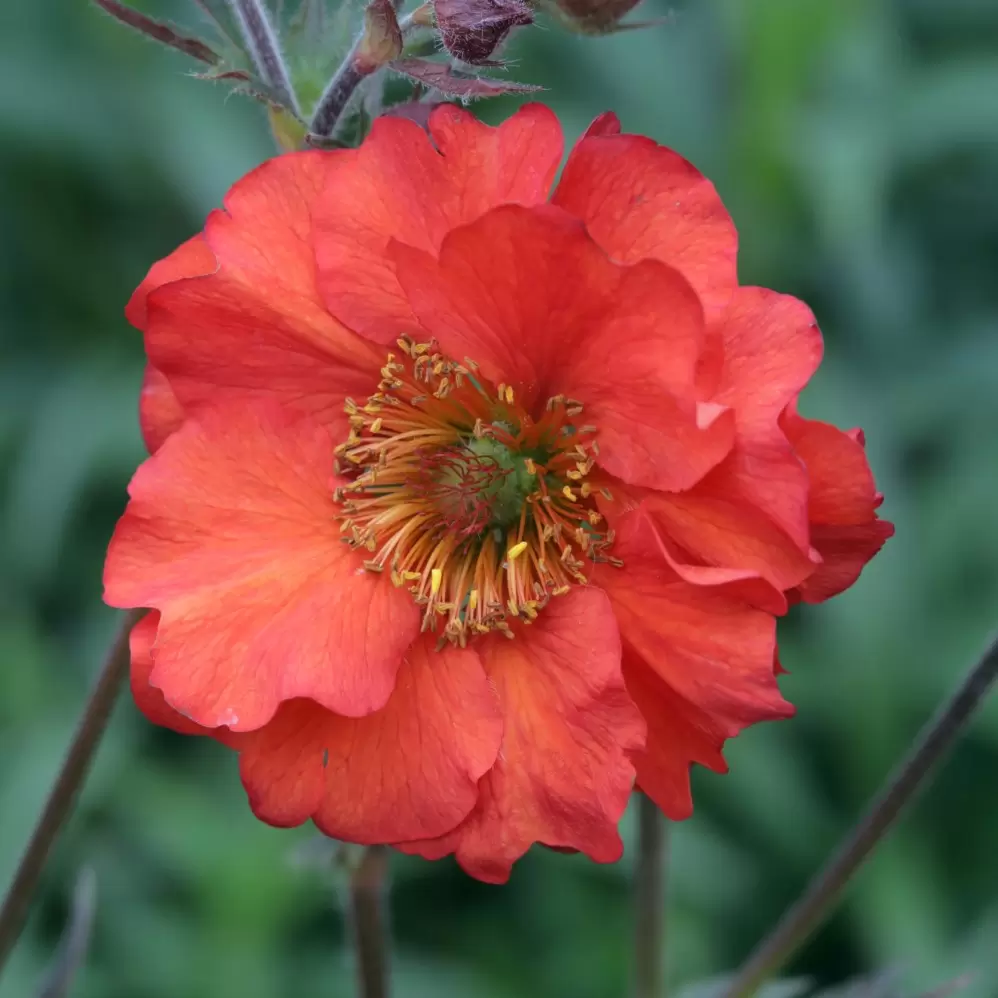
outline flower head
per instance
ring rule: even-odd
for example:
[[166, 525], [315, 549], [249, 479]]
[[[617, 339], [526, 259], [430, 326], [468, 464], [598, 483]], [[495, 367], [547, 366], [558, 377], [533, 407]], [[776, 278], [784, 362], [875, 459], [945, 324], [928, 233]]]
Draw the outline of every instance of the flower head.
[[130, 502], [110, 546], [104, 582], [110, 604], [152, 608], [133, 634], [133, 693], [151, 720], [187, 733], [209, 734], [237, 750], [251, 805], [260, 819], [283, 826], [311, 819], [330, 836], [438, 857], [452, 852], [473, 876], [500, 882], [534, 841], [611, 861], [621, 854], [617, 823], [636, 782], [673, 819], [690, 814], [689, 764], [725, 771], [722, 742], [754, 722], [791, 714], [776, 685], [775, 619], [796, 599], [819, 601], [850, 585], [888, 535], [859, 435], [800, 417], [795, 399], [819, 363], [822, 343], [810, 311], [794, 298], [736, 284], [736, 233], [712, 186], [681, 157], [601, 117], [576, 146], [552, 195], [562, 150], [559, 126], [547, 109], [530, 104], [494, 130], [446, 104], [431, 112], [428, 131], [401, 117], [380, 118], [359, 150], [286, 154], [240, 180], [200, 234], [154, 267], [129, 304], [128, 318], [144, 332], [149, 365], [140, 412], [150, 456], [130, 484]]

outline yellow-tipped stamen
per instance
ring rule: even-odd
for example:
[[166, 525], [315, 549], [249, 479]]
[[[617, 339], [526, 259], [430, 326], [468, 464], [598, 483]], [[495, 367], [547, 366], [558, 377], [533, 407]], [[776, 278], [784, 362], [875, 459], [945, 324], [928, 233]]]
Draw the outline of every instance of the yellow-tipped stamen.
[[550, 600], [587, 581], [586, 568], [596, 561], [617, 562], [606, 555], [613, 535], [602, 528], [588, 477], [595, 465], [594, 427], [575, 428], [573, 419], [581, 410], [580, 402], [557, 395], [532, 413], [518, 406], [513, 387], [483, 379], [471, 357], [456, 365], [434, 345], [399, 337], [397, 354], [388, 354], [380, 383], [362, 407], [350, 399], [345, 406], [350, 424], [348, 440], [334, 448], [334, 465], [341, 478], [334, 490], [343, 542], [364, 554], [363, 571], [387, 575], [393, 585], [408, 589], [423, 610], [422, 630], [436, 630], [439, 640], [463, 646], [475, 636], [498, 632], [512, 639], [511, 617], [526, 625], [539, 616]]

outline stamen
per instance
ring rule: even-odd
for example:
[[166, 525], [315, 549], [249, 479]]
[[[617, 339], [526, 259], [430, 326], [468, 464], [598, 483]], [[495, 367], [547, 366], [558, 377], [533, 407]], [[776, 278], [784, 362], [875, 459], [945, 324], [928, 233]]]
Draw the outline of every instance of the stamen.
[[555, 395], [535, 414], [517, 405], [515, 387], [486, 380], [471, 357], [458, 364], [441, 354], [435, 343], [417, 343], [405, 335], [397, 340], [399, 354], [388, 354], [377, 388], [361, 407], [351, 399], [344, 404], [350, 423], [348, 439], [333, 450], [337, 479], [332, 486], [333, 498], [341, 508], [340, 528], [344, 542], [364, 554], [363, 568], [370, 573], [386, 573], [395, 586], [408, 588], [423, 611], [422, 629], [463, 647], [472, 636], [496, 631], [512, 639], [511, 616], [525, 625], [536, 619], [550, 600], [587, 581], [586, 563], [618, 560], [607, 556], [613, 533], [603, 530], [588, 478], [596, 462], [595, 427], [574, 425], [582, 403]]

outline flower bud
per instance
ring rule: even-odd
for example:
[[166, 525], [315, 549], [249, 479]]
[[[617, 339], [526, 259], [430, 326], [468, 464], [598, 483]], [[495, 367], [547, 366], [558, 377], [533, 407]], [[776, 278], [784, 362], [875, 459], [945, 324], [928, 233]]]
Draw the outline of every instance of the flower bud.
[[443, 44], [449, 53], [462, 62], [474, 65], [487, 63], [490, 57], [514, 27], [533, 23], [533, 12], [525, 0], [435, 0], [434, 4], [437, 24]]
[[371, 0], [364, 12], [364, 32], [354, 59], [354, 67], [365, 75], [371, 73], [393, 61], [401, 54], [403, 45], [402, 33], [391, 0]]
[[619, 29], [619, 21], [630, 11], [638, 5], [642, 0], [547, 0], [547, 5], [563, 23], [572, 30], [582, 34], [596, 35], [609, 34]]

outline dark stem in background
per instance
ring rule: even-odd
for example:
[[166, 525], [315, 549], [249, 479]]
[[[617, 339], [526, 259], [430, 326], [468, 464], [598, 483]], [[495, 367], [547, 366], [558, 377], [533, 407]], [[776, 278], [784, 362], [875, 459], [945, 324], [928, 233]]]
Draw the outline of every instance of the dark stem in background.
[[665, 818], [651, 799], [643, 793], [638, 794], [638, 848], [634, 890], [635, 998], [663, 998], [665, 991], [664, 981], [665, 953], [665, 906], [667, 851], [667, 834]]
[[84, 781], [129, 667], [129, 637], [132, 627], [146, 611], [136, 610], [128, 613], [109, 652], [87, 703], [57, 777], [51, 789], [44, 808], [21, 859], [0, 911], [0, 973], [21, 932], [28, 909], [51, 846], [70, 813], [77, 794]]
[[96, 909], [97, 895], [97, 885], [96, 874], [92, 868], [86, 867], [79, 873], [74, 891], [70, 920], [64, 932], [59, 955], [47, 975], [36, 998], [69, 998], [76, 976], [85, 959], [91, 936]]
[[352, 937], [360, 998], [389, 998], [388, 945], [389, 936], [386, 912], [388, 860], [388, 849], [383, 846], [371, 846], [366, 849], [362, 858], [350, 876], [349, 901]]
[[724, 998], [747, 998], [794, 954], [831, 912], [842, 889], [884, 836], [903, 809], [925, 782], [998, 678], [998, 641], [997, 637], [951, 698], [927, 724], [914, 742], [908, 754], [892, 774], [865, 814], [843, 841], [826, 865], [813, 879], [801, 897], [787, 912], [770, 935], [752, 953], [724, 994]]
[[260, 0], [230, 0], [231, 6], [248, 47], [255, 67], [263, 80], [281, 100], [285, 107], [297, 112], [297, 104], [289, 73], [282, 57], [277, 36], [269, 20], [267, 12]]

